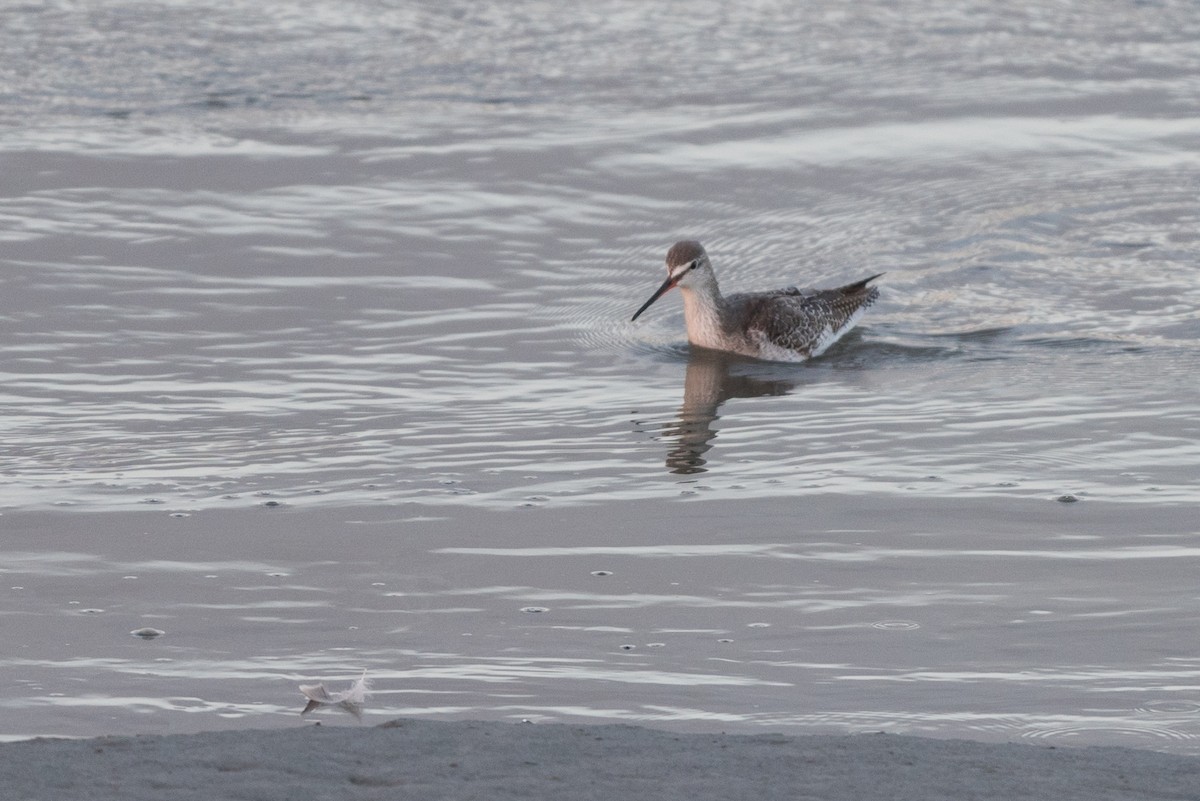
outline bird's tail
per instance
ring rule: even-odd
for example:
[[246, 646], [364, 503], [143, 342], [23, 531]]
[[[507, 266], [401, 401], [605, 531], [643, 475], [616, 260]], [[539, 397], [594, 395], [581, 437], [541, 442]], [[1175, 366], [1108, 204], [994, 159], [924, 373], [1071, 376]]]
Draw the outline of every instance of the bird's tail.
[[839, 288], [840, 292], [847, 295], [854, 295], [868, 288], [868, 284], [878, 278], [886, 274], [882, 272], [856, 282], [844, 286]]

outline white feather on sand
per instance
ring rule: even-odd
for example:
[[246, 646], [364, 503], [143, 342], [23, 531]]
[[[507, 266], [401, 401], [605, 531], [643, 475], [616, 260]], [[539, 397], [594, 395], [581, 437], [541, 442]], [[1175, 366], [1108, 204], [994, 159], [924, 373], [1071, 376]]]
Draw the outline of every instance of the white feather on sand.
[[365, 668], [362, 675], [349, 686], [346, 690], [332, 693], [327, 690], [323, 683], [319, 683], [312, 685], [300, 685], [299, 690], [308, 700], [307, 706], [299, 714], [304, 715], [323, 706], [335, 706], [353, 715], [361, 722], [365, 701], [370, 689]]

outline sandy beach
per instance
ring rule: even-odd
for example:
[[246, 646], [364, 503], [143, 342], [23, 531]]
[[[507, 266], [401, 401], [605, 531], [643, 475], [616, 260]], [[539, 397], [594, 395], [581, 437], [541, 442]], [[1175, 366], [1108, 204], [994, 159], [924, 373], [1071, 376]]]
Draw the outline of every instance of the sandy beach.
[[577, 799], [645, 798], [668, 799], [821, 799], [825, 801], [1011, 799], [1081, 800], [1200, 799], [1200, 759], [1124, 748], [1066, 748], [930, 739], [880, 733], [842, 736], [803, 736], [676, 733], [622, 725], [581, 726], [484, 722], [439, 722], [399, 719], [374, 727], [311, 725], [293, 729], [67, 740], [43, 739], [0, 745], [0, 776], [8, 799], [166, 800], [215, 799]]

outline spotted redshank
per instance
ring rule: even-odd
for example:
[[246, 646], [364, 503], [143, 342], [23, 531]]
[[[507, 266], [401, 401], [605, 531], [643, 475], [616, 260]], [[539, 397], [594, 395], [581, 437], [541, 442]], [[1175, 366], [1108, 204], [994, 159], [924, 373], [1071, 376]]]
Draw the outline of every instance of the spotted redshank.
[[878, 288], [867, 285], [883, 273], [841, 287], [828, 289], [801, 289], [790, 287], [771, 291], [722, 295], [707, 253], [698, 241], [680, 241], [672, 246], [666, 256], [667, 278], [659, 288], [633, 316], [634, 321], [652, 304], [674, 286], [682, 291], [688, 340], [694, 345], [774, 361], [802, 361], [821, 354], [855, 325], [863, 313], [879, 296]]

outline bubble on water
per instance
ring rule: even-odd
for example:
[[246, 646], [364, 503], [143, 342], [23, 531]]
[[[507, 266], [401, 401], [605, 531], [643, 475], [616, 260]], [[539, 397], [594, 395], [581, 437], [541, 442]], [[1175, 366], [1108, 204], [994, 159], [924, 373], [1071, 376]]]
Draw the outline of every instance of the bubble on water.
[[603, 577], [614, 575], [612, 571], [604, 570], [595, 570], [590, 572], [592, 576]]
[[156, 638], [165, 635], [164, 631], [156, 628], [148, 627], [132, 630], [130, 634], [136, 637], [147, 640]]
[[919, 623], [909, 620], [886, 620], [870, 623], [872, 628], [889, 631], [906, 631], [918, 629], [921, 627]]
[[632, 644], [622, 644], [620, 647], [621, 650], [626, 651], [630, 651], [635, 650], [636, 646]]
[[528, 607], [523, 607], [519, 610], [524, 613], [534, 614], [547, 612], [550, 610], [546, 607], [536, 606], [526, 606]]
[[747, 624], [747, 627], [754, 628], [764, 628], [772, 626], [770, 623], [762, 622], [753, 622]]
[[1055, 499], [1061, 503], [1074, 503], [1079, 501], [1080, 499], [1078, 496], [1070, 494], [1065, 494], [1060, 496]]

